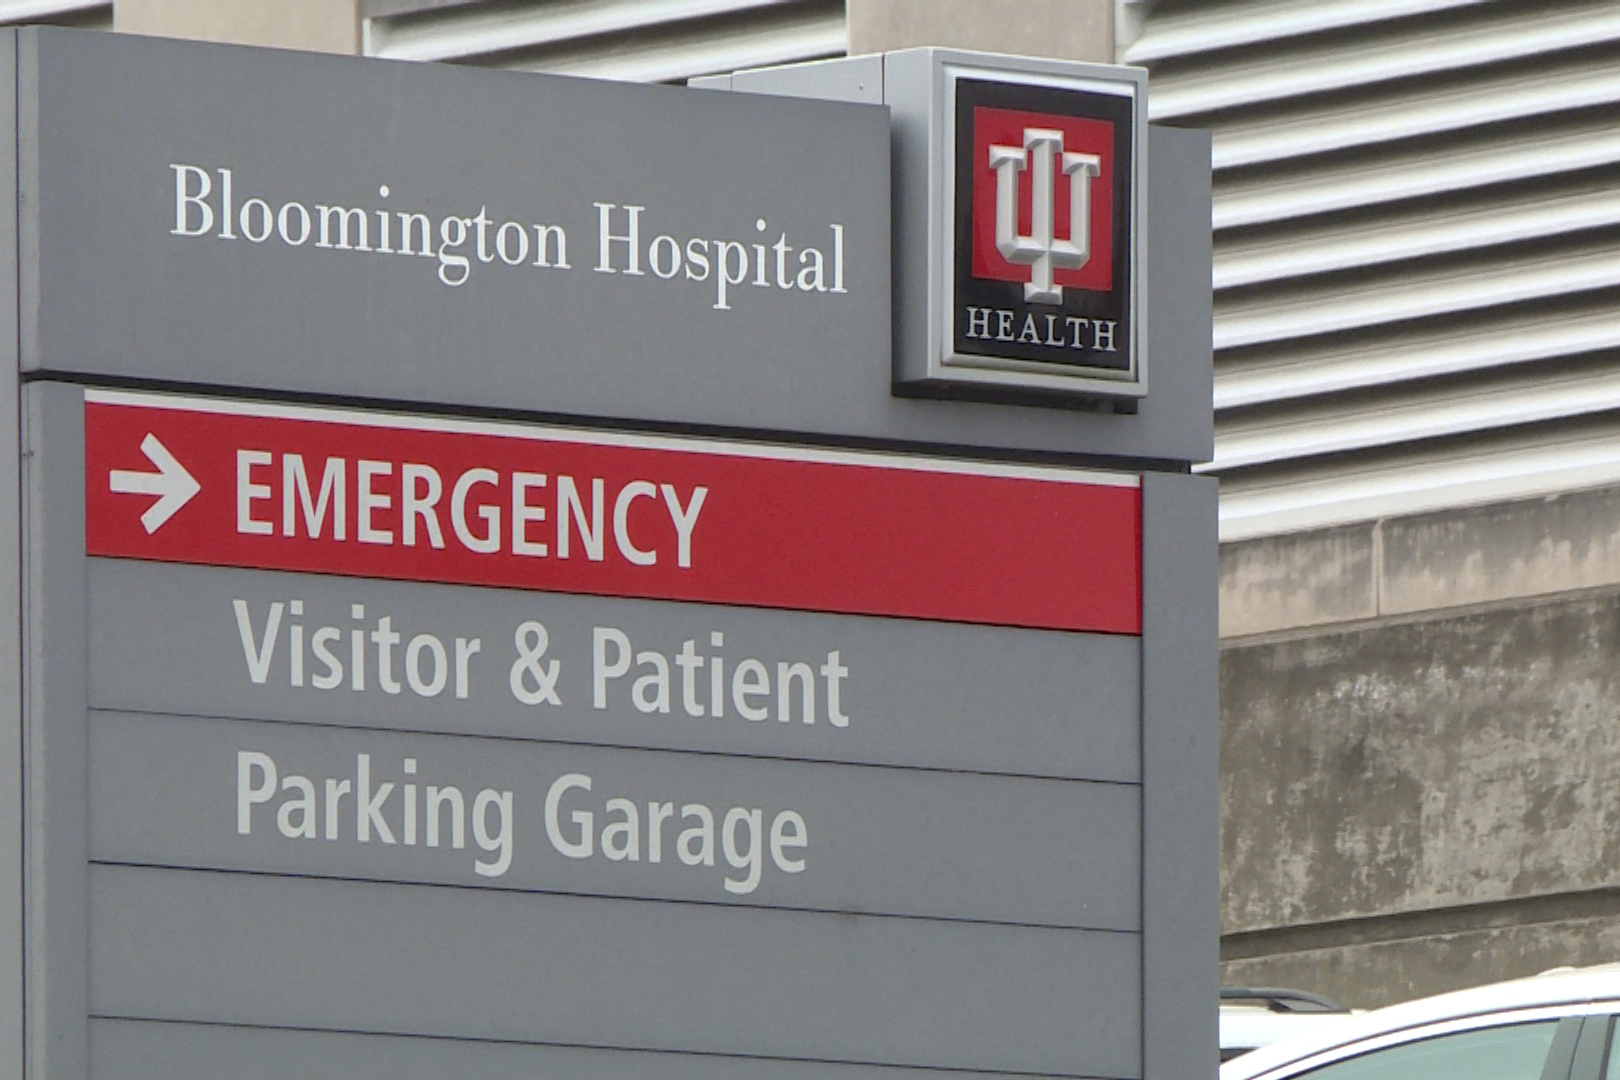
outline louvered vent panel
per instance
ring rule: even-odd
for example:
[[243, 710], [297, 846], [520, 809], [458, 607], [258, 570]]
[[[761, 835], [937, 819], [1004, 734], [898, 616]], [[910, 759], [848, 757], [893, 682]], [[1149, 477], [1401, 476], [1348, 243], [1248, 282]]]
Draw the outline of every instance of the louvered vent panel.
[[111, 1], [91, 2], [84, 0], [0, 0], [0, 25], [45, 24], [111, 30], [113, 22], [113, 5]]
[[528, 0], [524, 2], [457, 4], [366, 18], [365, 52], [369, 55], [394, 59], [431, 60], [644, 82], [682, 82], [696, 76], [842, 55], [848, 47], [842, 0]]
[[1215, 207], [1216, 472], [1222, 479], [1222, 536], [1231, 539], [1620, 481], [1620, 3], [1565, 0], [1550, 4], [1437, 0], [1162, 0], [1151, 6], [1123, 59], [1150, 67], [1151, 115], [1159, 122], [1207, 127], [1214, 131]]

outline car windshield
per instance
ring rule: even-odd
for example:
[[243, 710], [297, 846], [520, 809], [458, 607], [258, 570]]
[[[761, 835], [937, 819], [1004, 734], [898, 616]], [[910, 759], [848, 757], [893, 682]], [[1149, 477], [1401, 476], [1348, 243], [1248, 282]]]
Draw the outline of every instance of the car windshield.
[[1556, 1019], [1460, 1032], [1394, 1045], [1294, 1075], [1300, 1080], [1539, 1080], [1557, 1025]]

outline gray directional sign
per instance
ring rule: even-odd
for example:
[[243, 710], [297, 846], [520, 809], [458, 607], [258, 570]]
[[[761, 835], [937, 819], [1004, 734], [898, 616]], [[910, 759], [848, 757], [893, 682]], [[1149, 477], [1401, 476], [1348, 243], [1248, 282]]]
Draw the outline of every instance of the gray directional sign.
[[[3, 39], [19, 168], [0, 171], [1, 239], [19, 299], [0, 387], [0, 497], [18, 506], [20, 529], [0, 535], [6, 637], [22, 663], [0, 668], [10, 735], [0, 739], [1, 857], [23, 871], [0, 892], [0, 1077], [247, 1080], [255, 1077], [918, 1078], [1017, 1076], [1152, 1080], [1212, 1074], [1214, 1059], [1214, 493], [1155, 416], [1125, 417], [888, 396], [889, 120], [881, 107], [425, 68], [31, 30]], [[1207, 174], [1155, 195], [1207, 220]], [[1208, 296], [1194, 290], [1154, 301], [1207, 333]], [[1201, 137], [1154, 134], [1159, 155], [1197, 161]], [[1155, 366], [1154, 393], [1185, 394], [1169, 361]]]

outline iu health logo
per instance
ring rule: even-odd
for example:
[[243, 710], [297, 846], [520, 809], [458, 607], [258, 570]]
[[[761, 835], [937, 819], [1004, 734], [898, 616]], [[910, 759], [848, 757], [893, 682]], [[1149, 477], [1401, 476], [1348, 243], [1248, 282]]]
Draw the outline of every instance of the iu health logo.
[[[1090, 182], [1100, 175], [1100, 155], [1064, 152], [1064, 132], [1056, 129], [1025, 127], [1022, 146], [990, 145], [989, 161], [996, 174], [995, 248], [1008, 263], [1031, 266], [1031, 280], [1023, 286], [1026, 301], [1061, 303], [1064, 287], [1055, 283], [1056, 269], [1080, 270], [1090, 260]], [[1053, 174], [1060, 163], [1062, 174], [1068, 178], [1068, 239], [1058, 239], [1055, 234], [1057, 194]], [[1029, 214], [1031, 233], [1025, 236], [1018, 231], [1020, 203], [1019, 173], [1028, 170], [1031, 175]]]
[[962, 79], [956, 81], [955, 177], [956, 193], [952, 361], [953, 365], [1045, 370], [1057, 374], [1129, 379], [1134, 369], [1131, 346], [1132, 221], [1135, 97], [1052, 85]]

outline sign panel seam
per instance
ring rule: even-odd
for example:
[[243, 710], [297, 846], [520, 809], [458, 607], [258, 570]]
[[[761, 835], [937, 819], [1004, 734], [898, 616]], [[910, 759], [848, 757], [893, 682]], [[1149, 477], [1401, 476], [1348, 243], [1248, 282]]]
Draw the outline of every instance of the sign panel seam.
[[399, 430], [494, 436], [532, 441], [557, 441], [600, 446], [712, 454], [717, 456], [864, 467], [1127, 488], [1141, 487], [1138, 475], [1098, 470], [915, 455], [902, 450], [872, 451], [725, 439], [712, 436], [652, 435], [554, 423], [371, 411], [339, 406], [314, 406], [231, 398], [200, 398], [187, 395], [85, 387], [86, 403], [145, 407], [167, 410], [354, 425]]
[[447, 890], [482, 895], [554, 897], [655, 906], [673, 905], [696, 908], [775, 913], [783, 915], [849, 916], [864, 919], [933, 924], [952, 924], [1138, 938], [1142, 930], [1074, 924], [956, 916], [931, 915], [784, 904], [731, 903], [682, 897], [633, 896], [599, 891], [470, 884], [440, 881], [406, 880], [378, 876], [319, 873], [294, 873], [129, 859], [91, 858], [88, 865], [162, 872], [273, 879], [289, 882], [353, 883], [406, 889]]
[[824, 1065], [861, 1068], [872, 1068], [918, 1076], [1004, 1077], [1041, 1079], [1060, 1076], [1065, 1080], [1137, 1080], [1134, 1076], [1116, 1075], [1010, 1071], [932, 1066], [893, 1065], [850, 1058], [819, 1058], [694, 1050], [649, 1049], [481, 1036], [456, 1036], [379, 1031], [355, 1028], [315, 1027], [281, 1024], [247, 1024], [205, 1019], [176, 1019], [117, 1013], [90, 1012], [90, 1020], [126, 1024], [223, 1029], [329, 1035], [351, 1035], [355, 1037], [439, 1043], [603, 1051], [614, 1055], [637, 1056], [667, 1055], [674, 1057], [780, 1064]]
[[723, 750], [667, 745], [649, 745], [644, 742], [567, 739], [552, 735], [530, 736], [439, 728], [345, 724], [334, 721], [162, 709], [150, 709], [92, 702], [88, 706], [91, 717], [124, 715], [241, 724], [273, 725], [291, 730], [319, 730], [365, 735], [466, 739], [562, 749], [579, 747], [607, 750], [621, 750], [743, 762], [754, 761], [879, 770], [890, 772], [1081, 784], [1112, 788], [1142, 788], [1142, 780], [1038, 773], [989, 768], [954, 767], [844, 758], [801, 756], [765, 751]]

